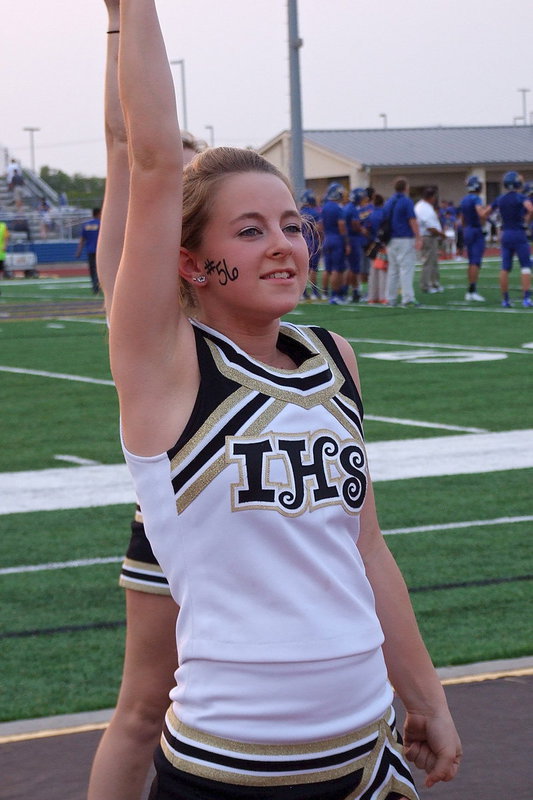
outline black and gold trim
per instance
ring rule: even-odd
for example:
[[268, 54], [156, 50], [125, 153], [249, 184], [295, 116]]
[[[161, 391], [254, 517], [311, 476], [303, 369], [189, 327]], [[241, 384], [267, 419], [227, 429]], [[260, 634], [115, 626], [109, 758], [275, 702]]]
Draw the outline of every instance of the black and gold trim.
[[377, 722], [350, 734], [320, 741], [296, 744], [273, 745], [244, 743], [202, 733], [181, 722], [169, 708], [161, 741], [161, 748], [168, 762], [176, 769], [200, 778], [225, 784], [254, 787], [301, 785], [332, 781], [351, 775], [358, 780], [357, 789], [345, 800], [380, 800], [392, 792], [398, 792], [410, 800], [418, 800], [410, 772], [404, 759], [401, 739], [395, 728], [393, 708]]

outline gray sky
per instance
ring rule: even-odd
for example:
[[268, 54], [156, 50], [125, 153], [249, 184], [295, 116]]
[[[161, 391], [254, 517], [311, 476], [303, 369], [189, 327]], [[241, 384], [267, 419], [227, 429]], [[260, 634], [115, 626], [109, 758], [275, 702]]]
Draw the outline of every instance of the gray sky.
[[[513, 124], [513, 118], [522, 114], [524, 87], [532, 90], [526, 97], [528, 119], [533, 109], [533, 0], [326, 0], [298, 0], [299, 26], [304, 45], [300, 52], [304, 128], [334, 129], [382, 127], [385, 112], [389, 127]], [[21, 129], [28, 126], [41, 128], [34, 136], [36, 165], [101, 176], [105, 173], [102, 103], [106, 16], [103, 0], [16, 0], [4, 8], [0, 62], [3, 100], [0, 127], [0, 144], [25, 165], [30, 166], [30, 135]], [[188, 128], [198, 136], [210, 139], [206, 124], [214, 127], [215, 144], [259, 146], [290, 125], [286, 0], [157, 0], [169, 57], [185, 61]], [[176, 88], [181, 88], [181, 68], [174, 66]]]

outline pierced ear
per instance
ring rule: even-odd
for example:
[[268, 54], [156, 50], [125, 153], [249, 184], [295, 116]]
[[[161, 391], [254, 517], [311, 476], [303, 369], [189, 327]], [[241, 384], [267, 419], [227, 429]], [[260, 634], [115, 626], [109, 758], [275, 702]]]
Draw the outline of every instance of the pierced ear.
[[184, 248], [180, 248], [179, 265], [179, 273], [180, 277], [189, 283], [194, 283], [195, 286], [206, 282], [205, 274], [203, 266], [198, 261], [194, 254]]

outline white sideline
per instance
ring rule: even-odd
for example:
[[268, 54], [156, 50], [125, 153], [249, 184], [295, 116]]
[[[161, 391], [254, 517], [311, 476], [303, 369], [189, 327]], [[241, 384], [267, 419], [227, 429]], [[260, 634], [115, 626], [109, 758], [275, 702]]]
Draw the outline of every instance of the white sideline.
[[[382, 532], [384, 536], [392, 535], [462, 529], [500, 525], [505, 525], [533, 521], [533, 515], [511, 517], [501, 517], [492, 519], [464, 521], [384, 530]], [[113, 556], [87, 559], [79, 559], [62, 562], [50, 562], [32, 565], [22, 565], [14, 567], [0, 568], [0, 576], [5, 575], [38, 572], [98, 565], [119, 563], [124, 560], [124, 556]]]
[[[368, 455], [373, 482], [437, 476], [493, 472], [533, 467], [533, 429], [505, 432], [472, 434], [379, 442], [368, 444]], [[27, 512], [104, 506], [116, 504], [133, 503], [135, 499], [132, 483], [125, 464], [74, 467], [9, 473], [0, 473], [0, 515]]]

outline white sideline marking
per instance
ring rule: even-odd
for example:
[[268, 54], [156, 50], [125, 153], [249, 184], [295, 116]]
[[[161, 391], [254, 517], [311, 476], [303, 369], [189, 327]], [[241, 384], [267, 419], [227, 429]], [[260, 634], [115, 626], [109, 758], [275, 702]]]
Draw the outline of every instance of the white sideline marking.
[[533, 515], [527, 516], [502, 517], [489, 520], [483, 520], [467, 521], [410, 527], [392, 529], [381, 531], [385, 535], [407, 534], [411, 533], [427, 532], [485, 526], [511, 524], [523, 522], [533, 521]]
[[424, 428], [439, 429], [470, 433], [488, 433], [486, 429], [471, 427], [467, 427], [428, 422], [423, 422], [414, 420], [380, 416], [365, 414], [365, 420], [382, 422], [394, 424], [411, 426]]
[[114, 382], [112, 380], [104, 379], [99, 379], [60, 373], [55, 373], [46, 371], [5, 366], [0, 365], [0, 371], [19, 374], [24, 374], [56, 379], [69, 380], [69, 381], [103, 385], [114, 386]]
[[62, 454], [53, 455], [55, 460], [63, 461], [74, 464], [78, 466], [92, 466], [99, 465], [101, 462], [72, 455]]
[[34, 565], [29, 565], [5, 568], [0, 568], [0, 575], [27, 573], [42, 571], [46, 571], [70, 568], [74, 568], [104, 564], [118, 563], [123, 561], [123, 556], [118, 557], [113, 557], [85, 559], [74, 560], [65, 562], [52, 562]]
[[[36, 370], [4, 366], [0, 366], [0, 371], [10, 372], [20, 374], [35, 375], [41, 377], [100, 384], [105, 385], [114, 386], [114, 382], [110, 380], [96, 379], [73, 375], [47, 372]], [[472, 428], [420, 421], [413, 420], [383, 417], [366, 415], [366, 419], [377, 421], [389, 422], [395, 424], [405, 425], [417, 427], [453, 430], [471, 433], [484, 432], [484, 429]]]
[[368, 445], [368, 458], [373, 481], [396, 480], [444, 475], [483, 473], [533, 467], [533, 429], [463, 435], [378, 442]]
[[[533, 516], [505, 517], [483, 520], [464, 521], [451, 523], [384, 530], [382, 531], [383, 535], [393, 535], [435, 531], [497, 525], [505, 525], [524, 522], [533, 521]], [[124, 559], [123, 555], [114, 557], [107, 557], [75, 560], [63, 562], [51, 562], [34, 565], [23, 565], [15, 567], [0, 568], [0, 575], [16, 574], [84, 567], [104, 564], [121, 563]]]
[[[374, 482], [438, 476], [492, 472], [533, 467], [533, 429], [506, 432], [460, 435], [370, 443], [367, 447], [370, 470]], [[0, 473], [0, 515], [25, 512], [106, 506], [116, 504], [135, 503], [135, 496], [131, 479], [126, 464], [87, 466], [9, 473]]]
[[466, 350], [474, 352], [487, 352], [504, 353], [532, 355], [533, 352], [523, 347], [519, 348], [510, 348], [491, 346], [477, 346], [450, 344], [404, 340], [347, 337], [347, 340], [352, 343], [362, 343], [396, 345], [410, 347], [423, 348], [421, 347], [457, 350]]

